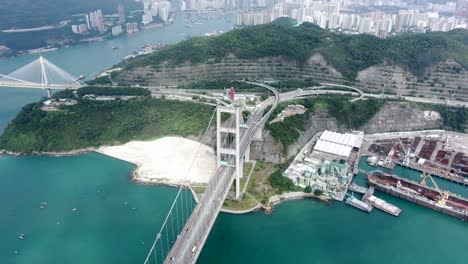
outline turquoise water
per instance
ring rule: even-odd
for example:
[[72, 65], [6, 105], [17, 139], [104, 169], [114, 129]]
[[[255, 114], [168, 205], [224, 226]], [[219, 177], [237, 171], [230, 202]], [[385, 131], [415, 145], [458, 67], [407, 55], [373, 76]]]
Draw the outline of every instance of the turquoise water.
[[468, 228], [466, 223], [454, 218], [435, 213], [431, 210], [379, 193], [378, 196], [402, 209], [403, 213], [397, 218], [375, 209], [369, 214], [342, 203], [336, 203], [328, 206], [313, 200], [306, 200], [287, 202], [276, 207], [273, 214], [256, 213], [243, 216], [237, 216], [222, 214], [218, 219], [201, 255], [198, 263], [203, 264], [221, 263], [225, 264], [244, 263], [308, 263], [331, 264], [354, 263], [358, 264], [369, 263], [397, 264], [408, 263], [439, 263], [462, 264], [467, 263]]
[[[290, 201], [275, 207], [273, 214], [269, 215], [260, 212], [242, 216], [222, 214], [218, 219], [209, 237], [198, 263], [203, 264], [213, 264], [222, 259], [222, 263], [321, 263], [331, 264], [352, 263], [383, 263], [387, 264], [400, 263], [441, 263], [462, 264], [467, 263], [468, 227], [467, 223], [454, 218], [377, 191], [375, 195], [403, 209], [400, 217], [394, 217], [377, 209], [368, 214], [343, 203], [334, 203], [329, 206], [314, 200]], [[448, 182], [436, 179], [442, 187], [466, 192], [468, 188]], [[398, 167], [394, 170], [406, 177], [418, 178], [420, 174], [414, 171]], [[363, 169], [368, 170], [372, 168], [365, 163], [363, 158], [360, 165]], [[365, 184], [365, 179], [361, 176], [356, 179], [360, 184]]]
[[[50, 157], [38, 156], [16, 157], [0, 157], [1, 214], [0, 223], [0, 263], [142, 263], [156, 232], [170, 207], [170, 200], [176, 195], [176, 190], [172, 188], [148, 186], [130, 183], [128, 177], [133, 165], [94, 153], [72, 157]], [[19, 239], [20, 234], [24, 234], [24, 240]]]
[[[134, 165], [93, 153], [71, 157], [54, 157], [36, 156], [18, 157], [0, 156], [0, 200], [2, 204], [0, 208], [0, 263], [14, 264], [33, 263], [47, 264], [54, 263], [142, 263], [161, 225], [176, 194], [177, 189], [158, 186], [147, 186], [131, 183], [128, 177]], [[183, 39], [186, 32], [194, 36], [215, 30], [227, 31], [232, 26], [232, 22], [226, 22], [224, 17], [208, 21], [203, 25], [195, 25], [191, 28], [184, 28], [183, 16], [178, 13], [176, 23], [165, 27], [152, 29], [106, 41], [79, 45], [45, 53], [45, 57], [62, 68], [77, 76], [81, 74], [92, 76], [119, 62], [124, 57], [145, 44], [163, 41], [168, 44], [177, 42]], [[37, 100], [46, 95], [44, 91], [37, 89], [2, 88], [0, 90], [0, 133], [5, 128], [23, 106]], [[40, 54], [33, 54], [0, 60], [0, 73], [6, 74], [36, 59]], [[119, 50], [112, 50], [112, 46], [118, 46]], [[18, 237], [24, 233], [24, 241]]]

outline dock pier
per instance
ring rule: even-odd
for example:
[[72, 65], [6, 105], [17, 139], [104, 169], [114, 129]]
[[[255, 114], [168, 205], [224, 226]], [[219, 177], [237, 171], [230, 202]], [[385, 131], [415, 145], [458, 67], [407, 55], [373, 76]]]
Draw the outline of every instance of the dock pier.
[[392, 215], [397, 216], [401, 213], [401, 209], [373, 195], [374, 193], [374, 188], [370, 187], [366, 192], [363, 197], [363, 201], [367, 202], [368, 203], [372, 206]]
[[354, 183], [353, 183], [349, 186], [349, 190], [350, 190], [357, 193], [364, 194], [367, 192], [367, 188], [360, 186]]

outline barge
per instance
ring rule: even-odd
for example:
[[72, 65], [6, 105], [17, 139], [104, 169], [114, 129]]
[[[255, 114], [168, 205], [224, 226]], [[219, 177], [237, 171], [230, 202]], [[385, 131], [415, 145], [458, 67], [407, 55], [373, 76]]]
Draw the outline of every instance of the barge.
[[372, 206], [377, 208], [385, 212], [394, 216], [399, 216], [402, 210], [399, 208], [373, 195], [374, 193], [374, 188], [370, 187], [363, 197], [363, 200]]
[[464, 221], [468, 221], [468, 199], [445, 191], [443, 192], [439, 189], [434, 188], [403, 178], [379, 171], [375, 171], [367, 174], [369, 185], [380, 191], [388, 193], [395, 196], [418, 204], [463, 220]]

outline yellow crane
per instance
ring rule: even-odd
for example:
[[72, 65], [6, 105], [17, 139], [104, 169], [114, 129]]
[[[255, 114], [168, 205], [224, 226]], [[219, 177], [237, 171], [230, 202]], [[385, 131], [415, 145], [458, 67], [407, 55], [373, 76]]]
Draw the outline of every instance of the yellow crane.
[[437, 201], [437, 205], [442, 206], [442, 207], [446, 205], [446, 202], [450, 195], [450, 192], [448, 191], [443, 191], [441, 190], [436, 182], [431, 175], [425, 172], [421, 175], [421, 177], [422, 179], [420, 183], [421, 185], [426, 186], [426, 178], [429, 177], [431, 181], [440, 195], [440, 199]]

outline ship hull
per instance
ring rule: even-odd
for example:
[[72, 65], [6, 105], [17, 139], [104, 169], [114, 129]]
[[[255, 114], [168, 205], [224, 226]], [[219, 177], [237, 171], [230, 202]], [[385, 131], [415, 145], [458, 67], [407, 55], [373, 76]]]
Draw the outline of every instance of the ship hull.
[[[465, 213], [453, 210], [439, 206], [434, 202], [432, 202], [426, 199], [419, 199], [422, 198], [428, 198], [420, 194], [418, 195], [405, 192], [385, 184], [378, 182], [377, 176], [369, 175], [368, 177], [369, 181], [368, 182], [370, 186], [378, 190], [392, 195], [397, 197], [417, 204], [451, 216], [458, 218], [464, 221], [468, 221], [468, 215]], [[422, 189], [428, 192], [434, 191], [429, 188], [424, 186], [418, 185], [411, 183], [405, 182], [405, 184], [411, 184], [415, 187]], [[398, 177], [386, 176], [394, 180]]]

